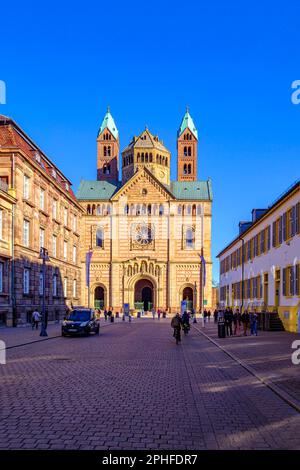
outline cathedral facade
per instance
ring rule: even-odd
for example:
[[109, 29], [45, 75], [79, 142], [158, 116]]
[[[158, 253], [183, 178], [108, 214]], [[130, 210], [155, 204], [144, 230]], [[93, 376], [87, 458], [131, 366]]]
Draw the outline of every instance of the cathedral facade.
[[[119, 133], [109, 108], [99, 129], [97, 140], [97, 180], [82, 180], [76, 196], [84, 211], [81, 219], [80, 250], [82, 304], [97, 308], [113, 307], [115, 311], [122, 311], [125, 305], [132, 311], [158, 309], [174, 312], [180, 310], [182, 301], [186, 301], [187, 308], [198, 310], [212, 307], [211, 217], [212, 213], [212, 181], [198, 181], [197, 175], [198, 132], [188, 109], [184, 116], [177, 134], [177, 181], [170, 181], [171, 154], [157, 135], [153, 135], [147, 128], [139, 135], [134, 137], [119, 156], [120, 148]], [[119, 179], [119, 160], [122, 164], [122, 177]]]

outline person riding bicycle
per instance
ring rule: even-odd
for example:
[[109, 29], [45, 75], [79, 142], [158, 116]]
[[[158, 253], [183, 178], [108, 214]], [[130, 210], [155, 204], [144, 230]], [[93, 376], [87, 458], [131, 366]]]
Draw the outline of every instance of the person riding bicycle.
[[181, 319], [183, 327], [184, 333], [187, 334], [190, 328], [190, 320], [189, 315], [187, 311], [183, 311], [185, 312], [183, 313]]
[[179, 343], [181, 340], [181, 326], [182, 322], [179, 313], [175, 313], [177, 314], [172, 318], [171, 322], [171, 326], [174, 330], [173, 336], [174, 336], [176, 340], [176, 344], [180, 344]]

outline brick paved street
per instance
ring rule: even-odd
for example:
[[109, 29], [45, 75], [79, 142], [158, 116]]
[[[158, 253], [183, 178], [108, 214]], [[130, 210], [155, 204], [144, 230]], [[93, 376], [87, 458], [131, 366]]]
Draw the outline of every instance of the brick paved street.
[[283, 401], [268, 388], [193, 328], [189, 336], [183, 339], [181, 347], [174, 344], [168, 320], [163, 321], [144, 319], [126, 323], [122, 322], [102, 328], [100, 337], [92, 336], [88, 338], [58, 338], [8, 350], [8, 364], [1, 367], [1, 403], [0, 448], [21, 449], [300, 449], [300, 414]]

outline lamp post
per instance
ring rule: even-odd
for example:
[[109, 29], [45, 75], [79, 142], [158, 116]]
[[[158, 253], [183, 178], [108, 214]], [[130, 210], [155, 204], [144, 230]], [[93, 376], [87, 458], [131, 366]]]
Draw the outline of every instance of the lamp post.
[[49, 257], [48, 252], [44, 247], [41, 247], [40, 252], [39, 259], [43, 259], [43, 291], [42, 312], [42, 322], [40, 336], [48, 336], [47, 332], [46, 317], [45, 300], [46, 294], [45, 289], [46, 291], [46, 261], [49, 261]]

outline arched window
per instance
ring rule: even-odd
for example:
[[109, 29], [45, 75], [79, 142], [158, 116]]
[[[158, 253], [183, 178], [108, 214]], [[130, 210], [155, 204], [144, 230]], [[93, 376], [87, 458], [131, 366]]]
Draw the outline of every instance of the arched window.
[[159, 159], [159, 163], [162, 164], [162, 156], [160, 155]]
[[159, 163], [159, 157], [157, 153], [156, 158], [156, 163]]
[[107, 149], [107, 156], [111, 156], [111, 146], [108, 146]]
[[151, 152], [149, 156], [149, 161], [152, 162], [153, 160], [153, 156]]
[[151, 204], [148, 204], [147, 211], [148, 215], [151, 215], [152, 209], [152, 208]]
[[140, 160], [140, 153], [138, 153], [137, 156], [137, 161], [139, 164]]
[[124, 207], [124, 214], [127, 215], [129, 214], [129, 206], [127, 203]]
[[140, 205], [137, 205], [136, 210], [136, 215], [140, 215], [141, 212]]
[[188, 174], [187, 173], [187, 164], [184, 164], [183, 171], [184, 175]]
[[196, 214], [196, 205], [193, 205], [192, 208], [192, 215], [195, 216]]
[[92, 208], [92, 215], [95, 215], [96, 207], [93, 203]]
[[194, 249], [194, 231], [190, 226], [188, 229], [187, 227], [186, 233], [185, 244], [187, 249]]
[[188, 150], [188, 156], [191, 156], [191, 148], [189, 145]]
[[107, 156], [107, 146], [104, 146], [104, 156]]
[[161, 217], [164, 213], [164, 208], [162, 204], [160, 204], [159, 207], [159, 214]]
[[147, 164], [148, 160], [148, 153], [146, 153], [145, 156], [145, 161]]
[[191, 215], [191, 210], [192, 212], [191, 205], [188, 205], [187, 208], [187, 215]]
[[184, 150], [184, 156], [187, 156], [187, 148], [185, 145]]
[[142, 207], [142, 214], [145, 215], [146, 215], [147, 209], [147, 208], [146, 204], [143, 204]]
[[99, 205], [97, 205], [97, 215], [101, 215], [102, 213], [101, 206]]
[[103, 248], [104, 244], [104, 233], [103, 228], [99, 227], [98, 226], [96, 233], [96, 246], [100, 248]]
[[190, 174], [191, 174], [191, 164], [188, 164], [188, 169], [187, 173]]
[[179, 215], [183, 214], [182, 213], [182, 207], [180, 204], [177, 209], [178, 216]]
[[111, 213], [111, 207], [108, 203], [107, 208], [107, 214], [110, 215]]
[[89, 203], [87, 206], [87, 214], [90, 215], [91, 213], [91, 207]]
[[168, 158], [166, 158], [165, 163], [166, 166], [168, 166]]
[[202, 210], [201, 205], [198, 205], [197, 208], [197, 215], [201, 215], [202, 214]]

